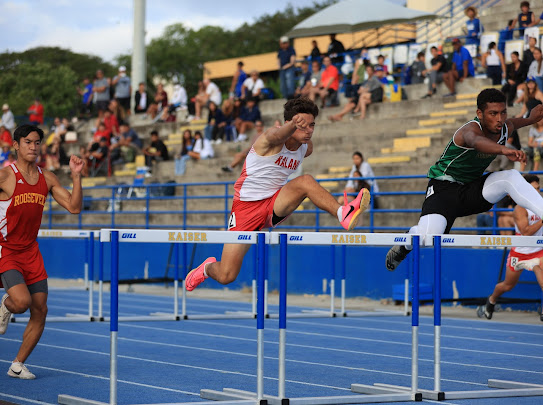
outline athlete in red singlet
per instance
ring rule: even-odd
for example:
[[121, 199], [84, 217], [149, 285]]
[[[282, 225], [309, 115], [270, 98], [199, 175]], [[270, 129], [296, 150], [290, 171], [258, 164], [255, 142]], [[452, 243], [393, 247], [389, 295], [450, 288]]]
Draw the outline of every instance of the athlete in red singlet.
[[[367, 208], [370, 200], [370, 192], [364, 188], [351, 203], [341, 206], [331, 194], [317, 183], [311, 175], [300, 176], [287, 183], [288, 178], [298, 167], [304, 158], [312, 154], [313, 148], [311, 139], [314, 129], [318, 108], [313, 102], [306, 98], [299, 98], [288, 101], [284, 107], [285, 124], [277, 128], [270, 128], [258, 137], [247, 156], [240, 178], [235, 183], [235, 194], [228, 229], [234, 231], [255, 231], [276, 226], [288, 217], [300, 204], [305, 198], [309, 198], [316, 206], [337, 217], [341, 225], [347, 230], [353, 229], [357, 224], [361, 212]], [[186, 287], [189, 292], [210, 277], [223, 284], [231, 283], [236, 279], [250, 245], [232, 244], [224, 244], [221, 261], [217, 262], [214, 257], [208, 258], [199, 266], [186, 276]]]
[[40, 128], [32, 125], [21, 125], [15, 130], [13, 145], [17, 152], [17, 162], [0, 170], [0, 284], [7, 292], [2, 298], [0, 308], [0, 335], [5, 333], [12, 313], [22, 313], [30, 308], [30, 319], [24, 332], [21, 346], [7, 373], [11, 377], [25, 379], [34, 379], [35, 375], [28, 370], [24, 363], [38, 342], [44, 329], [47, 312], [47, 298], [48, 294], [47, 275], [39, 248], [36, 240], [41, 223], [43, 209], [49, 192], [57, 202], [71, 213], [76, 214], [80, 212], [82, 204], [81, 171], [85, 163], [79, 158], [72, 155], [69, 164], [72, 173], [73, 187], [72, 194], [63, 188], [54, 174], [39, 168], [36, 163], [44, 133]]

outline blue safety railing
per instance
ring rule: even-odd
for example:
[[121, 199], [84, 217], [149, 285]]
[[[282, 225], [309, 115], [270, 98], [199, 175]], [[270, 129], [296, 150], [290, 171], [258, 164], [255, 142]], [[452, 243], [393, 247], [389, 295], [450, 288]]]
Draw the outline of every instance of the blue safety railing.
[[[208, 182], [204, 183], [179, 183], [151, 184], [138, 186], [122, 185], [89, 187], [84, 189], [84, 209], [73, 223], [66, 223], [66, 218], [72, 215], [56, 205], [50, 196], [45, 208], [42, 227], [50, 229], [59, 228], [134, 228], [157, 229], [163, 228], [200, 229], [227, 229], [233, 195], [233, 182]], [[413, 208], [402, 207], [402, 202], [406, 196], [425, 196], [425, 189], [408, 191], [384, 191], [376, 192], [372, 189], [372, 196], [378, 198], [382, 207], [385, 200], [396, 199], [396, 208], [375, 208], [373, 199], [367, 213], [369, 219], [356, 229], [368, 232], [377, 232], [406, 231], [413, 225], [412, 220], [398, 221], [398, 225], [392, 226], [378, 225], [378, 216], [385, 214], [411, 214], [420, 212], [420, 206]], [[341, 226], [328, 226], [321, 224], [323, 216], [328, 217], [328, 213], [316, 207], [311, 209], [301, 209], [294, 212], [294, 218], [309, 215], [315, 217], [310, 225], [296, 224], [279, 226], [280, 229], [292, 229], [317, 231], [327, 231], [342, 230]], [[513, 228], [499, 228], [497, 220], [499, 212], [512, 210], [495, 208], [491, 210], [493, 217], [493, 227], [454, 227], [452, 231], [482, 233], [489, 232], [496, 234], [503, 230], [513, 230]], [[378, 176], [362, 180], [378, 180], [382, 186], [388, 181], [406, 181], [426, 178], [426, 175], [406, 175], [404, 176]], [[174, 187], [182, 194], [169, 196], [155, 195], [158, 188], [162, 189]], [[339, 178], [318, 179], [319, 182], [344, 182], [348, 180], [361, 180], [357, 178]], [[221, 201], [221, 209], [205, 209], [205, 204], [216, 200]], [[143, 207], [140, 209], [122, 209], [123, 203], [134, 203]], [[129, 197], [123, 192], [137, 188], [140, 197]], [[166, 209], [160, 206], [172, 201], [178, 204], [176, 209]], [[89, 193], [103, 193], [104, 189], [108, 193], [107, 197], [90, 197]], [[221, 191], [205, 195], [202, 190], [212, 187]], [[137, 216], [137, 220], [128, 221], [123, 219], [130, 215]], [[190, 202], [198, 202], [197, 209], [189, 208]], [[89, 219], [93, 217], [102, 216], [100, 223]], [[331, 193], [336, 198], [344, 194], [341, 192]]]

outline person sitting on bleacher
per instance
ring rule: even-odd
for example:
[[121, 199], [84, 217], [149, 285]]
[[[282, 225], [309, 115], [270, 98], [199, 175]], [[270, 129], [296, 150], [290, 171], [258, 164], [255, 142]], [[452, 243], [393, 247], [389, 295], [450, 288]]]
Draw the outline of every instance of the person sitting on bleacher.
[[461, 82], [466, 78], [475, 76], [474, 66], [472, 58], [468, 50], [464, 46], [463, 48], [461, 41], [457, 38], [452, 39], [453, 52], [451, 69], [443, 77], [445, 83], [451, 92], [444, 97], [456, 95], [455, 84], [457, 80]]
[[328, 117], [329, 120], [333, 122], [342, 120], [343, 116], [352, 111], [355, 112], [360, 112], [360, 119], [364, 119], [365, 117], [367, 107], [369, 104], [382, 101], [384, 92], [383, 88], [383, 84], [379, 78], [375, 74], [373, 66], [369, 65], [366, 68], [366, 75], [368, 78], [364, 84], [359, 89], [356, 95], [352, 98], [349, 101], [339, 113]]
[[244, 141], [248, 139], [246, 133], [250, 130], [254, 128], [256, 121], [261, 120], [261, 113], [253, 98], [248, 98], [246, 102], [246, 106], [242, 107], [240, 115], [235, 121], [236, 130], [238, 134], [237, 141]]
[[511, 58], [512, 62], [506, 66], [506, 83], [502, 88], [502, 92], [506, 95], [507, 105], [511, 107], [514, 105], [514, 101], [516, 97], [518, 86], [523, 85], [526, 79], [527, 75], [527, 66], [519, 58], [519, 54], [516, 50], [511, 53]]
[[214, 151], [211, 142], [203, 137], [200, 131], [195, 131], [194, 136], [194, 144], [192, 150], [188, 152], [188, 156], [195, 160], [214, 158]]
[[320, 82], [316, 87], [312, 87], [309, 95], [309, 99], [314, 102], [317, 97], [321, 97], [321, 108], [325, 107], [327, 99], [331, 101], [332, 103], [337, 104], [337, 94], [339, 87], [339, 73], [337, 68], [333, 65], [330, 57], [326, 55], [323, 59], [324, 70], [321, 74], [321, 78]]
[[252, 70], [248, 78], [246, 78], [242, 85], [241, 98], [244, 99], [251, 97], [257, 102], [262, 99], [262, 91], [265, 87], [263, 80], [259, 76], [259, 72], [256, 70]]
[[350, 84], [346, 86], [345, 91], [345, 97], [350, 98], [354, 97], [358, 94], [358, 90], [362, 84], [367, 80], [366, 71], [366, 66], [370, 64], [367, 53], [368, 50], [364, 51], [365, 47], [361, 53], [360, 58], [357, 59], [355, 63], [351, 80]]
[[428, 98], [435, 94], [437, 90], [437, 84], [444, 81], [444, 76], [448, 71], [448, 65], [447, 61], [442, 54], [439, 53], [437, 47], [433, 46], [430, 48], [432, 56], [431, 63], [431, 68], [428, 74], [429, 79], [428, 86], [428, 93], [421, 98]]
[[419, 84], [423, 83], [425, 78], [427, 75], [427, 71], [425, 61], [425, 56], [424, 52], [419, 52], [416, 59], [411, 66], [411, 84]]
[[524, 92], [522, 99], [523, 105], [522, 109], [520, 113], [516, 115], [517, 118], [528, 117], [532, 109], [536, 106], [543, 103], [543, 93], [537, 86], [536, 82], [534, 78], [529, 75], [526, 82], [526, 89]]
[[518, 22], [519, 24], [519, 37], [523, 39], [524, 33], [524, 29], [531, 27], [536, 25], [537, 23], [536, 17], [532, 11], [530, 11], [530, 3], [527, 1], [522, 1], [520, 4], [521, 13], [514, 19], [512, 23], [509, 27], [510, 30], [513, 30]]
[[539, 89], [543, 91], [543, 56], [542, 52], [540, 48], [535, 48], [533, 52], [534, 59], [529, 66], [528, 71], [528, 77], [533, 78], [535, 81]]
[[158, 131], [154, 130], [150, 133], [151, 137], [151, 142], [149, 147], [145, 148], [143, 152], [145, 156], [145, 163], [147, 167], [151, 170], [153, 162], [165, 161], [169, 160], [169, 155], [168, 150], [166, 146], [163, 141], [159, 139]]
[[382, 71], [386, 74], [384, 75], [388, 75], [388, 67], [385, 63], [385, 56], [383, 55], [378, 55], [377, 59], [378, 61], [378, 63], [374, 66], [376, 69], [376, 71], [378, 67], [382, 68]]
[[227, 125], [227, 120], [221, 109], [213, 102], [211, 100], [208, 104], [209, 113], [208, 116], [208, 122], [204, 130], [205, 138], [209, 140], [213, 143], [217, 143], [218, 144], [222, 143], [223, 138], [225, 134], [225, 129]]
[[88, 166], [90, 169], [91, 173], [96, 174], [95, 171], [98, 171], [102, 163], [107, 157], [109, 153], [108, 140], [103, 136], [97, 144], [93, 144], [89, 151], [88, 162]]
[[298, 79], [297, 86], [294, 93], [295, 97], [303, 96], [304, 97], [308, 97], [311, 86], [311, 73], [309, 70], [309, 65], [308, 61], [301, 61], [301, 73]]

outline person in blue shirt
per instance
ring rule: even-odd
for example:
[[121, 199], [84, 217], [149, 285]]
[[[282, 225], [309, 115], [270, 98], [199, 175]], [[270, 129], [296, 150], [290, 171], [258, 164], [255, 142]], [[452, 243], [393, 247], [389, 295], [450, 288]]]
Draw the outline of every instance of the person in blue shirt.
[[246, 105], [241, 110], [240, 116], [235, 120], [236, 129], [239, 135], [238, 136], [237, 141], [244, 141], [248, 139], [246, 133], [250, 130], [254, 128], [256, 121], [261, 121], [261, 113], [256, 103], [254, 98], [250, 97], [246, 101]]
[[477, 17], [477, 10], [474, 6], [469, 6], [464, 11], [466, 15], [469, 19], [466, 23], [467, 33], [465, 41], [466, 45], [475, 45], [479, 46], [480, 40], [480, 35], [484, 30], [480, 21]]
[[92, 104], [93, 85], [90, 81], [88, 77], [83, 78], [83, 85], [84, 85], [83, 89], [78, 87], [77, 90], [82, 97], [80, 111], [81, 115], [90, 115]]
[[232, 98], [237, 97], [241, 97], [242, 86], [244, 81], [248, 78], [246, 73], [243, 69], [244, 63], [240, 60], [237, 65], [237, 69], [233, 76], [231, 86], [229, 92], [229, 97]]
[[288, 37], [284, 36], [280, 38], [280, 49], [278, 52], [278, 64], [280, 75], [280, 87], [283, 98], [289, 99], [293, 97], [295, 90], [295, 67], [296, 53], [294, 49], [290, 44]]
[[456, 95], [455, 86], [456, 80], [461, 82], [466, 78], [474, 76], [475, 72], [472, 58], [468, 50], [464, 47], [463, 47], [461, 42], [458, 38], [454, 38], [452, 41], [453, 48], [451, 69], [443, 77], [444, 82], [450, 91], [451, 92], [445, 96], [452, 96]]

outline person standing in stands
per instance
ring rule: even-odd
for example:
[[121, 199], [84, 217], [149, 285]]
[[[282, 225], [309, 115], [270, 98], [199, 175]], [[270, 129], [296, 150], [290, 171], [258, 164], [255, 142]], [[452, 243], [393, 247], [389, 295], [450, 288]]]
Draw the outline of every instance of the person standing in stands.
[[237, 68], [233, 76], [229, 92], [229, 98], [241, 97], [242, 93], [242, 86], [244, 82], [247, 78], [247, 74], [243, 69], [244, 63], [240, 60], [237, 65]]
[[333, 64], [342, 64], [344, 61], [344, 56], [345, 50], [344, 45], [340, 41], [336, 39], [336, 34], [330, 34], [330, 43], [327, 51], [327, 55], [330, 56], [331, 60]]
[[278, 52], [278, 64], [280, 76], [280, 87], [283, 98], [289, 99], [293, 97], [295, 90], [295, 67], [296, 53], [294, 49], [290, 44], [288, 37], [284, 36], [280, 38], [280, 48]]
[[477, 17], [477, 9], [472, 6], [468, 6], [464, 11], [465, 15], [468, 17], [468, 21], [466, 23], [466, 39], [465, 41], [466, 45], [475, 45], [479, 46], [481, 33], [484, 31], [482, 25], [480, 21]]
[[530, 11], [530, 3], [527, 1], [522, 1], [520, 4], [521, 13], [514, 19], [509, 27], [510, 30], [512, 30], [516, 27], [517, 21], [519, 25], [519, 36], [521, 39], [524, 35], [524, 29], [530, 27], [535, 26], [537, 22], [536, 17], [532, 11]]
[[0, 171], [0, 203], [4, 217], [2, 232], [0, 238], [1, 253], [0, 262], [0, 281], [6, 292], [0, 302], [0, 333], [5, 335], [12, 313], [20, 314], [30, 309], [30, 318], [23, 334], [21, 346], [7, 372], [10, 377], [22, 379], [34, 379], [35, 375], [27, 369], [24, 363], [37, 344], [44, 330], [47, 312], [48, 278], [38, 244], [37, 237], [42, 218], [43, 209], [49, 192], [58, 204], [73, 214], [80, 213], [82, 206], [81, 172], [84, 166], [83, 160], [72, 154], [70, 161], [70, 167], [73, 186], [71, 193], [61, 186], [57, 177], [49, 171], [43, 171], [36, 164], [44, 134], [39, 127], [32, 125], [21, 125], [15, 130], [13, 146], [17, 152], [17, 160]]

